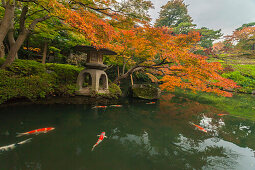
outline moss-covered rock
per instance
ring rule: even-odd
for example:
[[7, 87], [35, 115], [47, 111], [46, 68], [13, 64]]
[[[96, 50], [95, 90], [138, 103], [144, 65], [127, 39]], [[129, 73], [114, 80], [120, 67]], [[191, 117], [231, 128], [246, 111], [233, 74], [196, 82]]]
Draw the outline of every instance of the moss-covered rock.
[[161, 92], [161, 90], [160, 89], [149, 84], [136, 84], [132, 86], [130, 90], [130, 93], [129, 93], [131, 97], [144, 99], [148, 99], [150, 100], [155, 99], [159, 99]]
[[[118, 99], [122, 94], [122, 92], [119, 86], [113, 83], [109, 84], [109, 93], [103, 94], [97, 93], [96, 92], [94, 96], [97, 97], [99, 96], [102, 97], [116, 99]], [[93, 97], [93, 94], [92, 95]]]

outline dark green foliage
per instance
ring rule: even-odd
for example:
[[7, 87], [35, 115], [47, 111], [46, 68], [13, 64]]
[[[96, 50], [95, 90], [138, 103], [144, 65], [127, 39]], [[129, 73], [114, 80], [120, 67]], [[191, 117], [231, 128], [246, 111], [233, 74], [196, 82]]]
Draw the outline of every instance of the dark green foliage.
[[79, 73], [80, 73], [83, 68], [66, 64], [59, 64], [47, 63], [46, 66], [47, 70], [54, 71], [52, 72], [56, 73], [58, 83], [63, 84], [69, 84], [76, 83], [77, 78]]
[[2, 66], [5, 60], [6, 59], [0, 58], [0, 66]]
[[255, 26], [255, 22], [251, 22], [251, 23], [244, 24], [240, 27], [235, 30], [241, 30], [246, 27], [248, 27]]
[[192, 20], [188, 13], [187, 6], [184, 2], [183, 0], [171, 0], [165, 5], [161, 7], [160, 15], [158, 19], [156, 21], [155, 26], [162, 26], [177, 27], [179, 24], [184, 23], [191, 23], [192, 21]]
[[[39, 98], [43, 98], [49, 95], [56, 95], [67, 96], [74, 95], [76, 88], [76, 80], [79, 73], [82, 69], [75, 66], [60, 64], [50, 64], [44, 65], [35, 61], [25, 60], [15, 60], [15, 62], [4, 70], [0, 69], [0, 104], [10, 99], [15, 98], [22, 98], [24, 97], [33, 100]], [[1, 65], [1, 59], [0, 62]]]
[[7, 66], [6, 70], [7, 70], [17, 75], [23, 76], [38, 75], [42, 74], [46, 72], [46, 70], [43, 64], [37, 62], [32, 60], [15, 60], [11, 65]]
[[205, 48], [209, 48], [213, 46], [213, 42], [221, 37], [224, 34], [222, 34], [220, 29], [215, 31], [211, 29], [205, 28], [207, 27], [203, 27], [199, 29], [196, 29], [196, 31], [198, 31], [201, 35], [200, 45]]
[[76, 88], [76, 84], [59, 84], [55, 86], [54, 89], [54, 94], [55, 94], [59, 96], [73, 96], [75, 94]]
[[111, 99], [112, 98], [117, 98], [122, 95], [122, 92], [119, 86], [113, 83], [109, 84], [109, 90]]
[[159, 95], [159, 90], [158, 88], [153, 86], [149, 84], [137, 85], [139, 84], [132, 86], [132, 93], [131, 91], [132, 97], [146, 99], [158, 99]]
[[34, 76], [33, 75], [25, 77], [21, 77], [13, 74], [12, 72], [0, 69], [0, 78], [1, 76], [0, 83], [0, 104], [12, 98], [16, 98], [25, 97], [31, 100], [38, 98], [43, 98], [53, 92], [53, 90], [51, 86], [51, 80], [50, 75], [44, 73], [39, 76], [38, 75]]
[[105, 94], [97, 93], [91, 95], [95, 97], [101, 96], [106, 98], [117, 99], [118, 99], [118, 97], [122, 95], [122, 92], [119, 86], [113, 83], [109, 84], [109, 93], [107, 94]]

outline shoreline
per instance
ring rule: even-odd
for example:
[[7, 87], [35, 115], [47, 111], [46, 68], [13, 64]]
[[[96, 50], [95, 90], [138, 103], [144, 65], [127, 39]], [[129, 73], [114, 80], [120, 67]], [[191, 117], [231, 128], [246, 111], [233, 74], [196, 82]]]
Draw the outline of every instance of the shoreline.
[[4, 103], [0, 104], [0, 108], [3, 107], [8, 107], [15, 106], [26, 105], [37, 104], [42, 105], [61, 104], [98, 104], [102, 105], [115, 104], [120, 102], [121, 98], [116, 99], [100, 97], [81, 96], [71, 96], [67, 97], [59, 96], [48, 96], [50, 97], [45, 97], [47, 98], [33, 100], [33, 101], [26, 98], [18, 98], [9, 100]]

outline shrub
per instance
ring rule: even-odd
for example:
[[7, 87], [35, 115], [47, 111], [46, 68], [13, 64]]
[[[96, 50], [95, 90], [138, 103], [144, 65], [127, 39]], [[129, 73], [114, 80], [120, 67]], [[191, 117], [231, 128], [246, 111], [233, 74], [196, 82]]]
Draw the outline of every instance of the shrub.
[[31, 100], [33, 100], [37, 98], [43, 98], [53, 92], [53, 88], [51, 86], [51, 78], [49, 74], [43, 74], [39, 76], [33, 76], [33, 75], [25, 77], [15, 76], [12, 72], [4, 70], [0, 70], [0, 78], [1, 76], [0, 83], [0, 104], [12, 98], [16, 98], [25, 97]]
[[253, 78], [242, 75], [241, 72], [237, 71], [233, 71], [235, 72], [231, 72], [222, 74], [223, 77], [228, 78], [233, 80], [240, 86], [242, 87], [238, 89], [236, 90], [240, 92], [251, 93], [255, 88], [255, 79], [253, 79]]
[[58, 83], [63, 84], [69, 84], [76, 83], [78, 75], [82, 70], [83, 68], [66, 64], [57, 64], [47, 63], [46, 66], [47, 70], [54, 71], [56, 74]]
[[2, 66], [5, 60], [4, 58], [0, 58], [0, 68]]
[[[79, 73], [82, 69], [78, 67], [65, 64], [48, 64], [44, 65], [35, 61], [27, 60], [15, 60], [11, 65], [6, 68], [6, 70], [0, 70], [0, 104], [10, 99], [15, 98], [22, 98], [24, 97], [33, 100], [39, 98], [43, 98], [48, 95], [53, 95], [67, 96], [74, 95], [76, 88], [76, 80]], [[3, 63], [4, 60], [0, 60], [0, 64]], [[53, 72], [46, 71], [46, 68]]]
[[58, 95], [59, 96], [71, 96], [75, 95], [76, 89], [77, 91], [76, 86], [76, 84], [67, 84], [65, 85], [59, 85], [56, 87], [54, 87], [54, 94]]
[[7, 70], [11, 72], [16, 74], [17, 75], [23, 76], [38, 75], [42, 74], [46, 72], [45, 66], [42, 64], [32, 60], [21, 60], [17, 59], [10, 65], [6, 67], [6, 71]]

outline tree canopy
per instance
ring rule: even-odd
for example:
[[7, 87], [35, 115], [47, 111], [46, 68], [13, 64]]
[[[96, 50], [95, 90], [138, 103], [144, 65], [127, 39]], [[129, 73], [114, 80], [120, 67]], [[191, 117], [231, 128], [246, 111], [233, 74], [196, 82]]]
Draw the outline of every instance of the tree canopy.
[[190, 23], [192, 22], [192, 18], [189, 16], [187, 6], [184, 2], [184, 0], [170, 0], [172, 1], [168, 1], [166, 5], [162, 6], [161, 9], [159, 17], [156, 21], [155, 26], [162, 26], [177, 27], [179, 24], [184, 23]]

